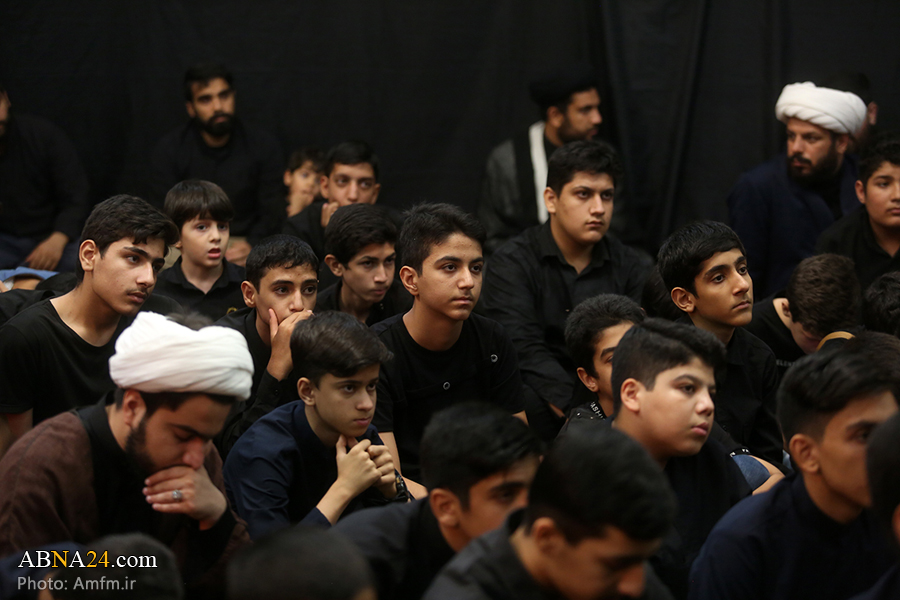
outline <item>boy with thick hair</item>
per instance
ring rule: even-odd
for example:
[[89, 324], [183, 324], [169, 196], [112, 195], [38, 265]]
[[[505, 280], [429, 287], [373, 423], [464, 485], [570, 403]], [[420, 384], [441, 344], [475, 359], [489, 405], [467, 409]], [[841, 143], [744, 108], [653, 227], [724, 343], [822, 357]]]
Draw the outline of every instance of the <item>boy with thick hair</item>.
[[317, 301], [318, 310], [337, 310], [349, 313], [370, 326], [398, 313], [407, 311], [412, 303], [412, 298], [395, 276], [397, 228], [391, 217], [380, 207], [367, 204], [356, 204], [338, 208], [325, 230], [325, 256], [324, 261], [338, 282], [320, 292]]
[[172, 298], [186, 310], [192, 310], [215, 320], [243, 306], [241, 283], [244, 279], [244, 269], [225, 260], [225, 253], [230, 235], [230, 222], [233, 218], [234, 210], [227, 196], [219, 186], [210, 182], [198, 180], [186, 180], [175, 185], [167, 194], [163, 210], [174, 222], [180, 233], [180, 239], [175, 245], [182, 253], [173, 266], [160, 272], [155, 293]]
[[856, 196], [863, 206], [841, 218], [822, 233], [816, 245], [817, 253], [829, 252], [842, 255], [853, 259], [861, 288], [866, 289], [878, 276], [888, 272], [900, 270], [900, 187], [900, 134], [888, 134], [867, 145], [860, 160], [859, 177], [855, 184]]
[[725, 353], [722, 344], [711, 334], [700, 329], [659, 319], [649, 319], [630, 328], [619, 341], [612, 362], [612, 384], [615, 418], [612, 425], [640, 443], [663, 469], [675, 493], [679, 506], [673, 530], [650, 561], [657, 574], [677, 598], [686, 598], [690, 568], [708, 534], [716, 523], [729, 509], [751, 493], [751, 488], [725, 446], [710, 436], [713, 424], [716, 371], [725, 365]]
[[865, 292], [862, 310], [864, 324], [867, 330], [886, 333], [900, 338], [900, 272], [891, 272], [883, 275], [876, 279]]
[[378, 583], [378, 597], [399, 600], [418, 600], [444, 565], [472, 540], [489, 531], [499, 528], [510, 513], [525, 506], [528, 492], [542, 454], [542, 443], [527, 425], [498, 408], [482, 403], [466, 403], [450, 407], [436, 414], [424, 431], [421, 445], [422, 477], [429, 493], [427, 498], [381, 510], [364, 510], [340, 521], [336, 528], [359, 546], [368, 560]]
[[738, 599], [847, 598], [870, 587], [892, 563], [891, 556], [871, 514], [864, 510], [872, 503], [865, 468], [865, 452], [869, 435], [876, 426], [898, 412], [896, 364], [900, 361], [900, 341], [883, 334], [864, 333], [839, 348], [820, 351], [797, 361], [789, 370], [778, 392], [778, 412], [796, 472], [767, 492], [741, 502], [715, 526], [693, 566], [690, 599], [731, 600]]
[[[512, 598], [562, 598], [568, 600], [630, 598], [640, 597], [645, 590], [645, 560], [654, 553], [671, 526], [675, 513], [675, 500], [659, 467], [639, 444], [621, 432], [605, 427], [568, 432], [552, 446], [537, 470], [524, 511], [512, 513], [502, 528], [484, 535], [469, 544], [447, 565], [424, 596], [425, 600]], [[655, 578], [646, 577], [646, 598], [670, 597], [651, 588], [660, 585]]]
[[217, 324], [236, 329], [246, 338], [254, 363], [253, 386], [250, 399], [230, 415], [217, 444], [222, 455], [226, 456], [237, 439], [260, 417], [293, 398], [293, 384], [288, 381], [292, 366], [290, 343], [291, 333], [297, 323], [310, 317], [315, 306], [318, 284], [316, 275], [318, 261], [308, 244], [288, 235], [276, 235], [263, 240], [251, 250], [246, 263], [246, 279], [241, 285], [245, 307], [220, 319]]
[[617, 153], [610, 145], [597, 141], [577, 141], [561, 147], [550, 156], [544, 200], [550, 218], [547, 222], [527, 230], [494, 252], [485, 275], [485, 314], [503, 325], [517, 349], [524, 382], [529, 388], [529, 420], [545, 439], [552, 439], [559, 430], [564, 415], [581, 400], [575, 394], [582, 389], [575, 376], [575, 368], [566, 350], [564, 332], [566, 315], [585, 299], [601, 293], [623, 294], [638, 300], [647, 272], [645, 262], [638, 253], [608, 234], [617, 192], [622, 188], [624, 169]]
[[382, 504], [394, 499], [405, 501], [408, 497], [397, 479], [392, 455], [383, 444], [372, 422], [375, 409], [375, 392], [381, 364], [391, 359], [391, 353], [366, 326], [345, 313], [329, 311], [299, 323], [292, 332], [290, 345], [295, 367], [299, 400], [277, 408], [261, 418], [237, 441], [227, 459], [224, 470], [229, 496], [238, 513], [247, 521], [251, 536], [255, 539], [268, 532], [298, 522], [331, 526], [343, 515], [367, 505]]
[[313, 147], [304, 147], [295, 151], [290, 155], [288, 163], [283, 175], [284, 184], [287, 189], [287, 216], [291, 217], [298, 214], [311, 204], [319, 199], [320, 193], [320, 178], [323, 172], [324, 157], [322, 151]]
[[100, 203], [93, 209], [84, 226], [76, 271], [77, 284], [75, 289], [63, 295], [40, 302], [15, 316], [4, 325], [0, 337], [0, 379], [5, 383], [0, 408], [0, 418], [7, 422], [14, 438], [20, 436], [41, 421], [72, 408], [92, 403], [114, 387], [109, 375], [108, 361], [114, 350], [115, 340], [150, 296], [169, 245], [177, 240], [177, 230], [169, 218], [140, 198], [120, 194]]
[[775, 414], [778, 374], [774, 354], [761, 340], [743, 329], [752, 319], [753, 290], [743, 246], [737, 235], [726, 225], [713, 221], [700, 221], [689, 224], [673, 233], [663, 244], [658, 254], [658, 269], [675, 305], [686, 315], [681, 320], [712, 333], [725, 345], [727, 352], [725, 376], [717, 392], [716, 420], [733, 439], [749, 448], [752, 454], [778, 466], [783, 461], [782, 440]]
[[783, 296], [780, 292], [758, 303], [753, 312], [752, 319], [746, 330], [760, 338], [774, 352], [781, 378], [796, 360], [815, 351], [824, 337], [835, 331], [851, 329], [858, 326], [861, 294], [853, 263], [849, 258], [833, 254], [823, 254], [805, 259], [794, 269]]
[[490, 402], [524, 418], [523, 387], [512, 342], [498, 323], [472, 312], [481, 292], [484, 230], [474, 217], [449, 204], [420, 204], [409, 212], [399, 236], [398, 251], [403, 263], [400, 273], [401, 282], [414, 299], [412, 308], [404, 314], [398, 314], [376, 325], [373, 330], [394, 354], [394, 359], [383, 369], [379, 382], [375, 424], [401, 468], [414, 497], [423, 497], [427, 492], [419, 483], [419, 446], [424, 428], [433, 414], [442, 408], [468, 400]]

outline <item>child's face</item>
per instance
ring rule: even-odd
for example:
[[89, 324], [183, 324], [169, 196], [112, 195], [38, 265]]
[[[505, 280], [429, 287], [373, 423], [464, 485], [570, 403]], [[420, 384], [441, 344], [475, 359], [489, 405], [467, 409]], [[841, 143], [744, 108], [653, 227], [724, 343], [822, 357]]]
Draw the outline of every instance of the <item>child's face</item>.
[[289, 194], [292, 198], [296, 197], [304, 200], [304, 206], [308, 206], [320, 192], [319, 178], [320, 174], [314, 168], [312, 161], [306, 161], [298, 168], [293, 171], [286, 171], [284, 175], [284, 183], [289, 189]]
[[318, 284], [317, 275], [310, 265], [306, 264], [289, 268], [275, 267], [268, 270], [263, 276], [257, 290], [248, 280], [242, 283], [245, 305], [256, 308], [257, 317], [268, 325], [270, 321], [269, 309], [274, 310], [279, 323], [292, 314], [306, 310], [314, 310], [316, 301]]
[[551, 224], [555, 236], [563, 236], [575, 244], [581, 246], [590, 246], [599, 242], [609, 229], [613, 213], [615, 190], [613, 179], [606, 173], [592, 174], [578, 171], [571, 181], [564, 186], [558, 196], [549, 189], [545, 193], [545, 202], [548, 211], [552, 216]]
[[612, 363], [614, 352], [619, 342], [626, 332], [633, 327], [633, 323], [625, 321], [605, 329], [600, 335], [594, 348], [593, 365], [596, 377], [589, 375], [585, 370], [584, 375], [579, 374], [585, 384], [592, 392], [596, 393], [601, 400], [608, 401], [608, 405], [612, 406], [612, 389], [611, 385]]
[[702, 263], [700, 270], [694, 281], [695, 293], [689, 295], [689, 312], [693, 318], [718, 326], [740, 327], [746, 325], [751, 321], [753, 300], [752, 280], [748, 271], [746, 258], [740, 250], [736, 248], [725, 252], [717, 253]]
[[392, 242], [381, 244], [372, 244], [363, 248], [345, 265], [340, 265], [340, 276], [343, 281], [343, 286], [347, 288], [355, 295], [370, 304], [381, 302], [384, 298], [393, 281], [394, 275], [396, 254]]
[[[374, 415], [376, 400], [376, 389], [381, 365], [375, 364], [364, 368], [350, 377], [338, 377], [328, 373], [321, 377], [318, 386], [309, 383], [307, 394], [312, 401], [322, 422], [335, 432], [354, 438], [361, 436], [365, 433]], [[302, 389], [298, 383], [298, 390]]]
[[877, 227], [896, 231], [900, 230], [900, 166], [886, 161], [871, 175], [864, 187], [861, 181], [856, 181], [856, 189], [858, 198], [865, 206], [871, 222]]
[[320, 177], [321, 192], [324, 198], [341, 206], [359, 203], [366, 204], [375, 204], [381, 186], [376, 180], [373, 167], [368, 163], [362, 163], [351, 165], [335, 163], [329, 175]]
[[230, 236], [229, 222], [217, 221], [207, 218], [196, 217], [184, 223], [181, 229], [181, 238], [178, 246], [182, 253], [183, 261], [207, 269], [212, 269], [221, 265], [224, 257], [224, 252], [227, 247]]
[[411, 284], [406, 286], [415, 299], [433, 312], [443, 315], [452, 320], [462, 321], [468, 318], [479, 298], [482, 285], [482, 275], [484, 260], [481, 245], [475, 240], [460, 233], [454, 233], [443, 242], [433, 246], [429, 255], [423, 262], [421, 275], [414, 273]]

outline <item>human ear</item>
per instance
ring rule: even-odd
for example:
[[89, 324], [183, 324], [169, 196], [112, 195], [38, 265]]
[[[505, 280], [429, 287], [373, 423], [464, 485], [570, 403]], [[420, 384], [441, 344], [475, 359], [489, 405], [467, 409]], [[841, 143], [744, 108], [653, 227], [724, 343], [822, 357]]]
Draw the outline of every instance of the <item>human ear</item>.
[[782, 314], [787, 318], [792, 321], [793, 321], [790, 310], [789, 303], [786, 299], [782, 305]]
[[578, 366], [577, 370], [577, 374], [581, 382], [592, 392], [597, 392], [598, 385], [596, 379], [592, 376], [588, 374], [584, 368]]
[[548, 212], [548, 214], [556, 214], [557, 210], [557, 202], [558, 198], [555, 192], [548, 186], [544, 191], [544, 202]]
[[846, 134], [841, 134], [837, 136], [835, 142], [836, 150], [841, 154], [845, 154], [849, 146], [850, 135]]
[[417, 283], [419, 275], [412, 267], [404, 265], [400, 270], [399, 275], [400, 281], [411, 295], [415, 297], [419, 295]]
[[325, 263], [336, 277], [342, 277], [343, 271], [343, 266], [337, 259], [333, 254], [327, 254], [324, 259]]
[[88, 239], [82, 242], [79, 248], [79, 260], [84, 272], [88, 272], [93, 271], [93, 267], [96, 259], [99, 259], [101, 254], [96, 244], [93, 240]]
[[685, 289], [680, 287], [676, 287], [671, 290], [671, 298], [675, 305], [682, 311], [691, 314], [695, 309], [695, 296]]
[[315, 391], [311, 380], [305, 377], [301, 377], [298, 381], [297, 386], [298, 397], [303, 401], [305, 405], [312, 407], [315, 406]]
[[329, 200], [329, 179], [326, 175], [321, 175], [319, 179], [320, 189], [320, 194], [324, 199]]
[[641, 405], [641, 393], [645, 387], [640, 382], [633, 378], [629, 378], [624, 381], [620, 390], [620, 396], [621, 406], [633, 413], [639, 413]]
[[243, 281], [241, 284], [241, 289], [244, 300], [246, 306], [251, 307], [255, 307], [255, 297], [257, 293], [255, 288], [251, 282], [247, 281]]
[[123, 392], [122, 411], [124, 424], [130, 428], [136, 427], [141, 421], [146, 413], [146, 405], [139, 391], [132, 389], [128, 389]]
[[554, 129], [558, 129], [564, 123], [566, 116], [557, 106], [551, 106], [546, 110], [547, 121]]
[[432, 512], [439, 523], [447, 528], [454, 528], [459, 525], [462, 509], [461, 504], [457, 496], [449, 490], [442, 488], [436, 488], [429, 493], [428, 499]]
[[559, 554], [562, 549], [563, 545], [567, 543], [562, 533], [557, 527], [554, 521], [549, 517], [540, 517], [534, 521], [531, 527], [531, 536], [540, 552], [547, 556], [555, 556]]
[[800, 470], [806, 473], [818, 473], [820, 469], [818, 450], [818, 445], [812, 437], [806, 434], [798, 433], [793, 436], [788, 445], [790, 455], [793, 464]]
[[290, 187], [292, 180], [292, 173], [289, 169], [284, 171], [283, 176], [283, 182], [286, 187]]
[[186, 102], [186, 109], [188, 114], [190, 118], [195, 118], [196, 116], [196, 112], [194, 108], [193, 104], [191, 101], [187, 101], [189, 102]]
[[856, 195], [860, 203], [865, 204], [866, 200], [865, 185], [863, 181], [857, 180], [855, 183], [855, 189]]

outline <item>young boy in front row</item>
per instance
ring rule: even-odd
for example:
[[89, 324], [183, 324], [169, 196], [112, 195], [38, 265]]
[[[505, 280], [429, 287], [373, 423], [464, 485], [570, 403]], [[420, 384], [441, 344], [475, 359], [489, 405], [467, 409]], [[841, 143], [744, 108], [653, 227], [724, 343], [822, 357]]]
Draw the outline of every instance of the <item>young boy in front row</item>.
[[747, 499], [730, 511], [713, 529], [692, 568], [690, 598], [698, 600], [765, 600], [807, 598], [826, 600], [845, 599], [870, 587], [893, 563], [890, 550], [872, 515], [866, 509], [872, 503], [864, 464], [869, 433], [898, 411], [896, 363], [900, 362], [900, 342], [886, 334], [863, 333], [840, 347], [822, 350], [798, 360], [789, 370], [778, 392], [778, 414], [796, 471], [765, 494]]
[[688, 225], [673, 233], [663, 244], [658, 254], [658, 268], [676, 306], [686, 315], [681, 321], [712, 333], [725, 345], [727, 353], [725, 375], [718, 389], [715, 419], [734, 440], [750, 449], [751, 453], [775, 465], [783, 463], [782, 438], [775, 415], [778, 374], [774, 354], [763, 342], [742, 328], [752, 320], [753, 289], [743, 245], [735, 232], [721, 222], [699, 221]]
[[383, 444], [372, 422], [375, 409], [375, 391], [381, 365], [391, 358], [391, 354], [366, 326], [347, 314], [329, 311], [297, 324], [291, 337], [291, 350], [298, 379], [297, 390], [300, 399], [275, 409], [257, 421], [235, 444], [225, 464], [224, 471], [228, 495], [237, 513], [247, 521], [251, 538], [256, 539], [268, 532], [299, 522], [331, 526], [343, 515], [366, 505], [382, 504], [395, 499], [406, 502], [408, 496], [396, 473], [391, 453]]
[[428, 493], [419, 482], [419, 446], [424, 428], [433, 414], [442, 408], [467, 400], [490, 402], [524, 419], [523, 386], [513, 345], [499, 323], [472, 313], [479, 297], [482, 284], [484, 229], [474, 217], [449, 204], [421, 204], [410, 211], [399, 235], [398, 252], [404, 262], [400, 272], [401, 282], [414, 299], [412, 308], [404, 314], [398, 314], [374, 326], [373, 330], [394, 354], [394, 359], [383, 368], [378, 384], [378, 401], [374, 423], [399, 465], [414, 498], [423, 497]]
[[340, 281], [318, 293], [317, 304], [318, 311], [337, 310], [348, 313], [370, 326], [396, 314], [407, 311], [412, 303], [412, 298], [395, 276], [397, 226], [383, 208], [368, 204], [355, 204], [338, 208], [325, 230], [325, 262], [332, 273]]
[[167, 193], [163, 211], [172, 219], [179, 231], [179, 240], [175, 245], [182, 253], [173, 265], [159, 274], [154, 293], [171, 298], [179, 303], [184, 309], [201, 313], [214, 321], [244, 306], [241, 284], [244, 280], [244, 268], [225, 261], [225, 253], [230, 237], [230, 225], [234, 212], [230, 201], [224, 191], [214, 183], [198, 180], [187, 180], [177, 184]]

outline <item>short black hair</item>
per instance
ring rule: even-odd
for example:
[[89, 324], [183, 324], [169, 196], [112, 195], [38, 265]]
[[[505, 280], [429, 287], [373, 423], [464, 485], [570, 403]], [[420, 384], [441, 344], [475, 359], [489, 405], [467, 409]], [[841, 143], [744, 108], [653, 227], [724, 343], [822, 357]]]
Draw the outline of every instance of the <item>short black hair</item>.
[[787, 285], [786, 294], [792, 321], [799, 323], [810, 332], [823, 337], [835, 331], [847, 329], [857, 325], [861, 299], [860, 285], [857, 277], [853, 260], [847, 257], [834, 254], [822, 254], [804, 259], [794, 270]]
[[540, 120], [547, 120], [547, 111], [552, 107], [556, 107], [562, 114], [566, 112], [574, 94], [591, 90], [598, 87], [596, 74], [589, 65], [581, 63], [569, 63], [558, 66], [539, 75], [529, 84], [529, 91], [533, 101], [539, 106]]
[[[900, 412], [879, 425], [869, 438], [866, 453], [866, 459], [873, 513], [886, 529], [893, 534], [892, 522], [894, 514], [900, 502], [900, 446]], [[895, 538], [895, 544], [900, 541]]]
[[424, 431], [421, 442], [420, 459], [423, 483], [429, 491], [439, 488], [447, 489], [456, 495], [464, 509], [468, 508], [469, 489], [480, 481], [492, 475], [509, 469], [516, 463], [530, 457], [537, 459], [543, 452], [542, 443], [535, 433], [522, 421], [497, 407], [483, 402], [465, 402], [445, 409], [435, 414]]
[[605, 330], [625, 322], [636, 324], [642, 322], [645, 317], [640, 307], [630, 297], [614, 294], [599, 294], [580, 303], [570, 314], [566, 320], [565, 331], [566, 346], [576, 368], [580, 367], [593, 377], [597, 376], [593, 361], [599, 339]]
[[[168, 246], [176, 243], [179, 238], [179, 231], [170, 218], [141, 198], [129, 195], [116, 195], [97, 204], [93, 209], [87, 219], [81, 233], [81, 243], [87, 240], [93, 240], [102, 256], [111, 244], [126, 238], [137, 244], [144, 244], [150, 239], [161, 239], [164, 243], [164, 256], [168, 251]], [[80, 261], [76, 261], [75, 275], [79, 282], [83, 280], [84, 274]]]
[[859, 164], [859, 179], [865, 187], [872, 176], [885, 162], [890, 163], [896, 166], [900, 166], [900, 134], [889, 132], [879, 135], [863, 148]]
[[290, 269], [299, 266], [308, 265], [314, 272], [318, 272], [319, 261], [309, 244], [293, 236], [282, 234], [266, 237], [252, 248], [247, 258], [245, 265], [247, 280], [258, 290], [261, 280], [269, 270], [279, 267]]
[[221, 78], [226, 81], [229, 87], [233, 87], [233, 75], [223, 64], [206, 62], [204, 63], [198, 63], [188, 68], [185, 73], [183, 82], [185, 99], [189, 102], [193, 102], [193, 84], [200, 84], [202, 88], [209, 84], [212, 80]]
[[621, 431], [607, 427], [571, 428], [553, 444], [538, 469], [530, 490], [524, 521], [527, 532], [538, 518], [550, 517], [570, 544], [576, 544], [586, 537], [603, 537], [607, 526], [615, 526], [634, 540], [649, 541], [665, 536], [673, 524], [676, 511], [676, 499], [663, 472], [640, 444]]
[[900, 272], [889, 272], [878, 277], [865, 292], [862, 307], [863, 322], [867, 330], [885, 333], [900, 338]]
[[417, 273], [422, 274], [422, 265], [435, 246], [442, 243], [453, 234], [458, 233], [476, 241], [482, 248], [486, 238], [485, 229], [474, 216], [453, 205], [445, 203], [421, 203], [406, 212], [405, 219], [400, 231], [397, 244], [398, 255], [402, 265], [412, 267]]
[[657, 318], [662, 318], [673, 321], [677, 320], [684, 314], [672, 300], [671, 291], [664, 283], [659, 272], [658, 266], [653, 266], [642, 289], [641, 298], [641, 306], [648, 317]]
[[193, 179], [183, 181], [176, 184], [167, 193], [164, 204], [164, 211], [173, 221], [180, 232], [185, 222], [189, 221], [194, 218], [209, 219], [219, 222], [230, 222], [234, 216], [234, 209], [227, 195], [222, 188], [214, 183], [207, 181]]
[[678, 286], [696, 295], [695, 280], [700, 273], [702, 263], [719, 253], [737, 249], [746, 254], [743, 244], [737, 234], [729, 227], [723, 223], [710, 220], [703, 220], [688, 224], [674, 232], [665, 240], [658, 253], [658, 268], [663, 281], [670, 292]]
[[238, 552], [228, 565], [226, 576], [226, 600], [257, 600], [263, 598], [267, 600], [352, 600], [365, 589], [374, 588], [374, 580], [368, 563], [359, 550], [351, 541], [333, 530], [321, 529], [301, 524], [293, 527], [268, 534]]
[[[53, 580], [60, 582], [61, 586], [52, 590], [53, 598], [58, 600], [107, 599], [111, 600], [125, 597], [136, 600], [181, 600], [184, 596], [182, 580], [176, 559], [171, 550], [159, 541], [143, 533], [127, 533], [107, 536], [92, 543], [87, 549], [99, 558], [108, 552], [109, 565], [101, 569], [71, 564], [53, 574]], [[112, 557], [121, 557], [121, 565]]]
[[353, 165], [365, 163], [371, 166], [375, 180], [379, 182], [379, 160], [373, 149], [368, 143], [358, 140], [352, 140], [339, 143], [331, 148], [325, 157], [323, 173], [326, 177], [330, 176], [336, 164]]
[[714, 369], [717, 378], [725, 364], [725, 347], [713, 334], [693, 326], [660, 319], [648, 319], [631, 328], [621, 339], [613, 356], [611, 381], [612, 385], [614, 412], [618, 412], [621, 402], [621, 387], [626, 379], [635, 379], [649, 390], [653, 389], [658, 373], [689, 363], [696, 358]]
[[616, 190], [620, 192], [624, 179], [624, 167], [616, 150], [608, 143], [597, 140], [581, 140], [568, 143], [554, 151], [548, 161], [547, 170], [547, 187], [551, 188], [555, 194], [560, 195], [564, 186], [572, 181], [577, 173], [587, 173], [593, 175], [605, 174], [609, 175]]
[[398, 233], [397, 227], [384, 208], [374, 205], [357, 203], [336, 209], [325, 229], [325, 253], [333, 255], [341, 264], [346, 265], [364, 248], [372, 244], [396, 244]]
[[825, 349], [799, 359], [788, 369], [777, 392], [778, 417], [785, 439], [788, 443], [794, 435], [801, 433], [820, 438], [828, 422], [835, 414], [843, 409], [854, 399], [890, 390], [897, 399], [898, 377], [894, 372], [900, 361], [900, 340], [886, 334], [863, 332], [840, 347]]
[[376, 364], [381, 365], [391, 360], [394, 356], [381, 341], [366, 325], [347, 313], [336, 311], [324, 311], [296, 324], [291, 336], [290, 342], [294, 376], [308, 378], [317, 386], [323, 375], [328, 374], [338, 377], [346, 377], [354, 375], [362, 369]]
[[321, 174], [324, 169], [324, 154], [322, 150], [316, 147], [303, 147], [291, 153], [287, 165], [287, 170], [292, 172], [302, 167], [305, 163], [310, 162], [314, 171]]

